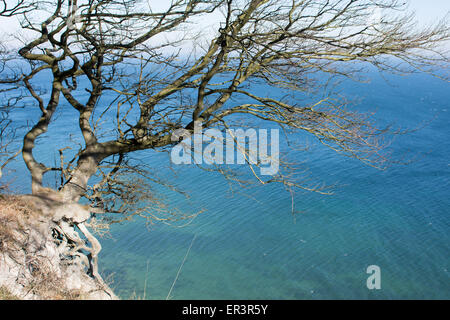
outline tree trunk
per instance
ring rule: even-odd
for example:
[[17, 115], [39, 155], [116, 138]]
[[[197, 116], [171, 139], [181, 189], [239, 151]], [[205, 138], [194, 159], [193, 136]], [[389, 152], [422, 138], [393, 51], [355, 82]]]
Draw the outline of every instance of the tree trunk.
[[70, 178], [63, 187], [60, 191], [63, 197], [64, 201], [78, 202], [79, 200], [87, 190], [88, 182], [91, 177], [96, 173], [100, 161], [106, 157], [98, 152], [98, 148], [92, 147], [94, 148], [88, 148], [80, 157], [76, 168], [71, 174]]

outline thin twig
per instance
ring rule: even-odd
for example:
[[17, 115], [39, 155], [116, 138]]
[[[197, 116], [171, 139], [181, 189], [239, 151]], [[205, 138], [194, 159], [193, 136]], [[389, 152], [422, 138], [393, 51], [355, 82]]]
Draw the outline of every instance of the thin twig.
[[147, 282], [149, 267], [149, 260], [147, 260], [147, 264], [146, 277], [144, 283], [144, 293], [143, 300], [147, 299], [146, 298], [146, 294]]
[[196, 235], [194, 235], [194, 236], [183, 260], [180, 266], [176, 276], [172, 285], [166, 298], [166, 300], [169, 300], [170, 295], [179, 276], [183, 266], [188, 256], [192, 246], [196, 237]]

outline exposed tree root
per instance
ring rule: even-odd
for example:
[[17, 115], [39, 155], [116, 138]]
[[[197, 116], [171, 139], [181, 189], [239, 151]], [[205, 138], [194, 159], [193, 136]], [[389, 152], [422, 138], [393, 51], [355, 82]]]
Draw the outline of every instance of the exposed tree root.
[[[76, 257], [88, 268], [88, 274], [94, 279], [95, 279], [105, 292], [112, 297], [116, 297], [112, 291], [104, 281], [98, 271], [98, 255], [102, 248], [100, 243], [97, 239], [87, 228], [83, 222], [70, 224], [66, 219], [63, 219], [58, 222], [55, 228], [61, 236], [59, 247], [67, 256]], [[90, 247], [86, 245], [86, 241], [81, 238], [75, 228], [76, 226], [89, 243]]]
[[84, 223], [81, 223], [77, 224], [78, 229], [82, 232], [91, 245], [91, 248], [83, 248], [89, 252], [88, 256], [89, 263], [89, 272], [92, 277], [102, 286], [106, 293], [107, 293], [112, 297], [114, 295], [110, 288], [106, 284], [100, 275], [98, 271], [98, 255], [102, 248], [100, 242], [90, 232], [87, 228]]
[[48, 192], [31, 195], [24, 195], [20, 198], [26, 201], [33, 212], [40, 212], [40, 219], [50, 223], [55, 243], [58, 251], [61, 257], [70, 264], [77, 264], [84, 268], [89, 276], [97, 282], [99, 288], [112, 298], [117, 298], [99, 274], [98, 267], [98, 255], [102, 248], [100, 243], [97, 239], [86, 227], [85, 222], [89, 219], [91, 215], [89, 206], [81, 205], [75, 202], [67, 201], [62, 197], [52, 190], [48, 190]]
[[85, 206], [72, 203], [66, 203], [47, 197], [32, 195], [9, 197], [0, 201], [0, 288], [3, 286], [20, 299], [118, 299], [103, 280], [98, 271], [98, 255], [101, 249], [100, 243], [89, 231], [80, 217], [88, 217]]

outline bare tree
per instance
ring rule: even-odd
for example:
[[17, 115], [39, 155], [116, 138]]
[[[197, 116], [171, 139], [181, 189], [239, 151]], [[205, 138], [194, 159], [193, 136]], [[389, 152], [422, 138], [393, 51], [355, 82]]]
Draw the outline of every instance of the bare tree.
[[[12, 109], [18, 105], [22, 98], [20, 95], [13, 93], [21, 87], [17, 82], [17, 78], [12, 71], [10, 73], [6, 64], [12, 60], [10, 53], [4, 45], [0, 43], [0, 95], [2, 102], [0, 106], [0, 180], [3, 176], [3, 171], [6, 166], [20, 154], [21, 150], [17, 145], [17, 137], [16, 135], [17, 127], [13, 125], [12, 121], [9, 116]], [[7, 186], [3, 179], [0, 185], [0, 190], [4, 191]], [[10, 12], [6, 6], [0, 12], [0, 16]]]
[[[390, 72], [406, 73], [419, 71], [437, 74], [448, 66], [448, 56], [442, 44], [449, 39], [449, 25], [445, 19], [431, 27], [418, 29], [412, 15], [406, 14], [404, 1], [390, 0], [171, 0], [157, 7], [146, 1], [116, 0], [48, 0], [37, 2], [21, 1], [9, 10], [4, 2], [3, 14], [18, 17], [28, 38], [18, 52], [22, 62], [20, 74], [15, 75], [16, 82], [34, 101], [41, 114], [33, 126], [24, 136], [22, 154], [32, 178], [32, 190], [35, 195], [43, 191], [43, 176], [52, 170], [61, 172], [60, 186], [54, 193], [65, 201], [77, 202], [84, 196], [107, 212], [129, 213], [130, 204], [135, 207], [142, 203], [148, 181], [162, 182], [151, 174], [151, 169], [130, 162], [133, 152], [141, 150], [166, 150], [176, 143], [170, 138], [176, 129], [193, 130], [196, 121], [206, 128], [228, 129], [237, 118], [245, 122], [255, 119], [277, 124], [285, 131], [304, 131], [334, 150], [380, 168], [386, 161], [381, 137], [388, 131], [376, 127], [369, 115], [360, 114], [347, 108], [347, 102], [327, 91], [329, 80], [343, 78], [359, 79], [368, 64]], [[84, 140], [72, 159], [66, 162], [62, 147], [60, 167], [41, 163], [33, 152], [37, 138], [45, 134], [57, 111], [62, 105], [63, 96], [76, 111], [78, 126]], [[287, 161], [278, 175], [265, 180], [257, 176], [259, 183], [280, 182], [289, 189], [296, 187], [321, 191], [316, 185], [304, 185], [293, 179]], [[48, 74], [48, 98], [39, 94], [36, 77], [41, 74]], [[192, 31], [199, 21], [214, 21], [216, 28], [209, 28], [198, 34]], [[280, 98], [275, 90], [257, 91], [258, 86], [282, 89], [287, 95]], [[144, 177], [140, 183], [127, 181], [126, 174], [139, 174]], [[104, 96], [115, 97], [107, 104], [100, 101]], [[148, 197], [144, 199], [159, 205], [159, 199]], [[218, 168], [226, 177], [232, 177], [231, 172]], [[89, 183], [94, 174], [100, 177], [96, 183]], [[381, 12], [380, 19], [372, 19], [375, 11]]]

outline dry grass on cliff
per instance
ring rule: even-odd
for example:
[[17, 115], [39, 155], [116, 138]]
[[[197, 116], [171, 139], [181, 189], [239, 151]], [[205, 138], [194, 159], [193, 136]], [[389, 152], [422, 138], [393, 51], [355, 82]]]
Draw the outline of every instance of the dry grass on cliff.
[[33, 272], [32, 273], [33, 277], [31, 281], [28, 286], [28, 290], [39, 296], [43, 300], [83, 300], [83, 295], [77, 290], [67, 290], [62, 283], [62, 279], [56, 276], [54, 272], [46, 268], [42, 268], [35, 264]]
[[8, 289], [6, 287], [2, 286], [0, 286], [0, 300], [20, 300], [20, 298], [10, 293]]
[[[5, 254], [11, 257], [15, 257], [19, 251], [26, 252], [26, 259], [24, 267], [30, 270], [32, 276], [31, 280], [26, 287], [27, 291], [36, 295], [45, 300], [75, 300], [83, 298], [81, 294], [75, 290], [66, 290], [61, 279], [53, 272], [44, 266], [47, 265], [40, 260], [41, 258], [28, 251], [28, 239], [27, 235], [30, 228], [35, 228], [39, 223], [39, 218], [40, 214], [33, 210], [29, 204], [19, 197], [0, 194], [0, 254]], [[9, 289], [0, 285], [0, 300], [17, 300], [22, 298], [10, 293]]]
[[31, 217], [36, 215], [30, 210], [29, 206], [17, 197], [13, 196], [0, 195], [0, 252], [5, 252], [8, 250], [14, 250], [21, 245], [21, 241], [17, 238], [17, 234], [25, 231], [25, 222]]

